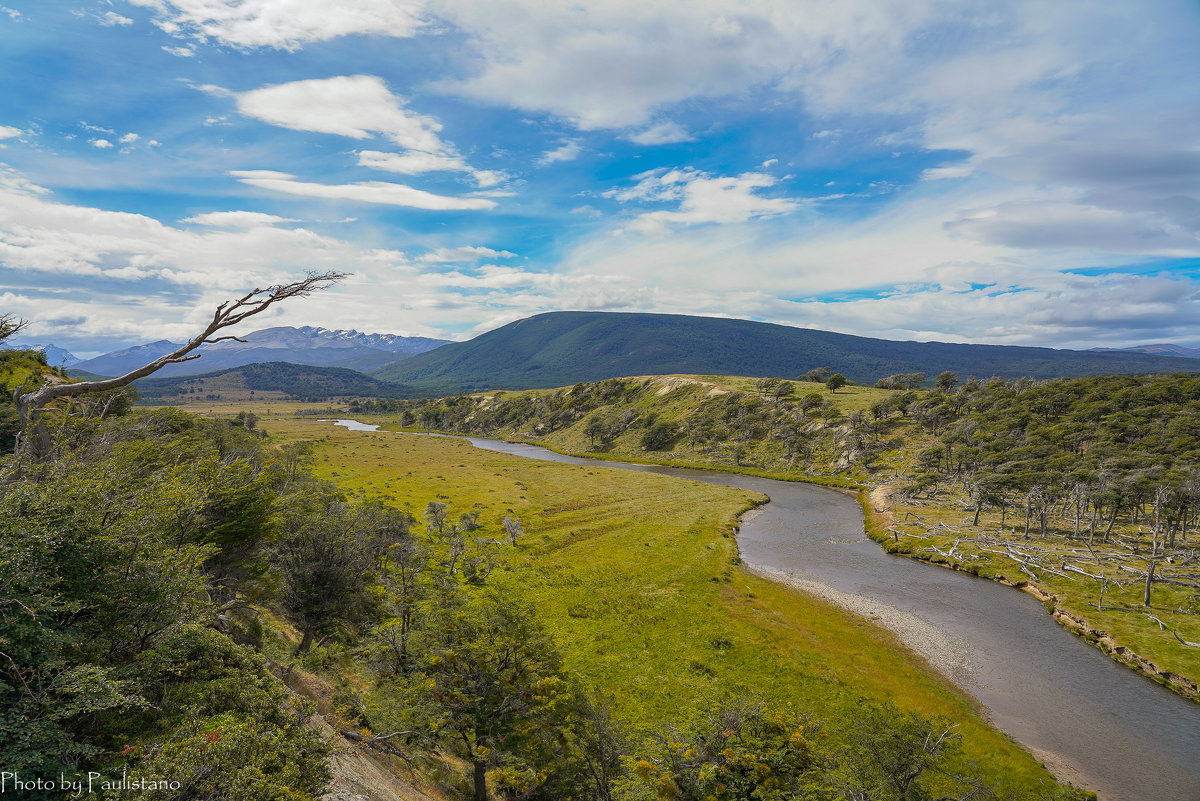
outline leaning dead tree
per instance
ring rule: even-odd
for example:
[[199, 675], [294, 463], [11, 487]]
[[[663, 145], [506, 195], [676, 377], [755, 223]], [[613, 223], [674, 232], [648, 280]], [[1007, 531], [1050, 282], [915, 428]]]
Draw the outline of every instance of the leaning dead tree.
[[0, 315], [0, 344], [9, 338], [24, 329], [28, 324], [28, 322], [10, 313]]
[[57, 400], [121, 388], [168, 365], [198, 359], [202, 354], [191, 352], [204, 345], [228, 340], [245, 341], [234, 335], [217, 335], [220, 331], [232, 327], [282, 301], [292, 298], [306, 296], [317, 290], [324, 289], [348, 276], [345, 272], [329, 271], [321, 273], [310, 272], [305, 278], [294, 282], [253, 289], [237, 299], [224, 302], [217, 307], [209, 324], [179, 348], [118, 377], [107, 379], [70, 383], [62, 382], [48, 383], [27, 392], [28, 382], [17, 388], [13, 396], [20, 417], [21, 429], [16, 448], [17, 456], [27, 454], [36, 459], [49, 450], [49, 432], [39, 418], [47, 405]]

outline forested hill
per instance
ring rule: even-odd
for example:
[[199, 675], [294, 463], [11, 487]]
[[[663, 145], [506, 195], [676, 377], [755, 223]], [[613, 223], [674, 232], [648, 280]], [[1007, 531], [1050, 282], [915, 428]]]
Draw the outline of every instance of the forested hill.
[[962, 375], [1045, 378], [1140, 373], [1166, 373], [1200, 367], [1200, 361], [1125, 352], [1089, 352], [1026, 347], [890, 341], [744, 320], [657, 314], [590, 312], [552, 312], [521, 320], [462, 343], [453, 343], [374, 372], [375, 377], [431, 394], [490, 389], [547, 388], [614, 377], [676, 373], [792, 377], [826, 365], [860, 383], [872, 383], [890, 374], [923, 372], [931, 375], [950, 370]]
[[404, 388], [386, 383], [349, 369], [277, 362], [251, 364], [203, 374], [138, 380], [135, 384], [142, 401], [168, 405], [189, 400], [204, 400], [291, 399], [313, 401], [346, 396], [396, 397], [402, 394]]

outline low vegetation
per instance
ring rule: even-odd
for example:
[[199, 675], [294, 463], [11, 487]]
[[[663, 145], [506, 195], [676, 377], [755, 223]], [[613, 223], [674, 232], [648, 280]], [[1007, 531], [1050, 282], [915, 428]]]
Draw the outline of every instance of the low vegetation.
[[561, 451], [609, 458], [733, 470], [873, 490], [874, 535], [894, 550], [987, 576], [1036, 585], [1060, 613], [1060, 619], [1128, 663], [1193, 696], [1200, 677], [1200, 552], [1196, 547], [1200, 517], [1200, 475], [1197, 471], [1196, 405], [1200, 380], [1189, 374], [1024, 381], [961, 381], [950, 371], [937, 375], [934, 389], [919, 389], [925, 374], [898, 374], [879, 380], [879, 387], [829, 386], [833, 371], [816, 371], [797, 380], [673, 376], [610, 380], [553, 390], [456, 396], [428, 402], [370, 400], [351, 407], [410, 428], [490, 435], [540, 443]]
[[[977, 718], [968, 701], [897, 646], [888, 633], [815, 599], [741, 571], [731, 527], [738, 514], [762, 499], [750, 493], [662, 476], [540, 462], [479, 450], [458, 440], [347, 431], [322, 422], [271, 418], [262, 422], [279, 442], [308, 442], [315, 472], [358, 495], [379, 497], [414, 514], [414, 529], [436, 556], [414, 581], [393, 573], [415, 605], [403, 604], [377, 632], [374, 687], [355, 702], [355, 719], [373, 732], [419, 729], [413, 712], [398, 708], [406, 670], [428, 677], [442, 669], [442, 659], [427, 644], [464, 624], [476, 640], [493, 637], [483, 618], [493, 596], [533, 611], [567, 672], [543, 654], [535, 660], [555, 689], [564, 681], [583, 690], [574, 700], [548, 693], [546, 704], [570, 710], [581, 729], [568, 737], [595, 744], [609, 742], [621, 758], [604, 768], [614, 783], [603, 797], [650, 798], [673, 782], [684, 799], [689, 775], [720, 776], [721, 754], [702, 756], [673, 745], [701, 735], [714, 720], [746, 718], [746, 748], [762, 748], [769, 730], [780, 748], [803, 726], [795, 744], [809, 767], [794, 776], [819, 797], [839, 797], [834, 775], [872, 782], [841, 759], [865, 745], [853, 739], [863, 716], [877, 715], [900, 726], [957, 727], [929, 761], [919, 785], [956, 797], [979, 780], [1002, 796], [1043, 797], [1054, 794], [1039, 766]], [[453, 571], [469, 594], [467, 622], [445, 620], [446, 611], [433, 587]], [[496, 756], [501, 766], [488, 769], [495, 781], [525, 781], [543, 769]], [[353, 650], [330, 642], [307, 663], [340, 669], [357, 658]], [[413, 620], [440, 621], [424, 634], [409, 628]], [[505, 520], [522, 522], [515, 547]], [[454, 753], [471, 760], [469, 742], [460, 742]], [[456, 552], [475, 563], [469, 570], [454, 562]], [[479, 662], [459, 645], [454, 658]], [[504, 626], [516, 630], [527, 624], [513, 620]]]
[[[265, 423], [276, 437], [268, 441], [256, 413], [210, 421], [178, 411], [76, 403], [44, 410], [48, 448], [0, 463], [0, 712], [0, 747], [9, 769], [25, 777], [126, 776], [138, 799], [314, 799], [329, 778], [330, 739], [318, 733], [311, 702], [288, 691], [278, 676], [306, 673], [332, 690], [321, 699], [337, 740], [409, 765], [431, 793], [444, 798], [824, 798], [944, 796], [1045, 798], [1060, 792], [1039, 765], [976, 717], [969, 704], [873, 626], [739, 570], [731, 526], [737, 514], [760, 500], [745, 493], [656, 476], [619, 475], [485, 454], [453, 440], [340, 432], [317, 420]], [[895, 759], [882, 763], [867, 755], [886, 744]], [[877, 743], [861, 739], [864, 724], [884, 737]], [[28, 797], [58, 798], [68, 794], [45, 788]]]

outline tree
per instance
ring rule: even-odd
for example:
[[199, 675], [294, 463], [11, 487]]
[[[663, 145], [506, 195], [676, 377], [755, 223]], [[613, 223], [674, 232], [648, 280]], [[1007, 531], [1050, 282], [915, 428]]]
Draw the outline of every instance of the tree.
[[282, 580], [281, 599], [283, 607], [300, 625], [303, 636], [296, 653], [305, 653], [310, 647], [315, 635], [336, 623], [358, 619], [372, 602], [368, 590], [373, 554], [367, 543], [372, 539], [369, 525], [374, 519], [363, 506], [354, 507], [341, 501], [322, 487], [287, 497], [279, 522], [280, 530], [272, 546], [271, 560]]
[[665, 421], [660, 421], [655, 423], [645, 431], [640, 441], [641, 447], [649, 451], [661, 451], [672, 447], [678, 434], [678, 429], [675, 424]]
[[785, 708], [769, 708], [764, 704], [736, 699], [713, 707], [691, 732], [667, 731], [656, 735], [657, 753], [640, 760], [635, 765], [636, 779], [661, 798], [671, 798], [683, 801], [742, 801], [748, 799], [779, 801], [794, 799], [811, 782], [814, 765], [803, 725], [794, 712]]
[[806, 382], [823, 383], [829, 379], [833, 375], [833, 371], [831, 367], [826, 366], [813, 369], [798, 377], [797, 380]]
[[509, 537], [513, 546], [516, 547], [519, 539], [524, 533], [522, 524], [519, 518], [515, 518], [510, 515], [506, 515], [502, 523], [506, 533]]
[[941, 783], [956, 785], [965, 795], [943, 795], [944, 788], [939, 788], [939, 794], [948, 801], [958, 798], [995, 798], [990, 790], [974, 777], [954, 775], [945, 769], [946, 759], [958, 750], [959, 738], [955, 726], [932, 722], [909, 712], [903, 712], [890, 704], [862, 704], [845, 736], [846, 745], [836, 757], [830, 777], [845, 799], [877, 799], [881, 801], [908, 801], [933, 797], [926, 786], [928, 774], [938, 774]]
[[[41, 412], [50, 403], [58, 399], [111, 390], [127, 386], [137, 379], [150, 375], [166, 365], [189, 361], [201, 357], [191, 352], [204, 345], [227, 340], [245, 341], [233, 335], [215, 336], [219, 331], [236, 325], [281, 301], [296, 297], [305, 297], [318, 290], [327, 288], [346, 277], [346, 273], [330, 271], [322, 273], [310, 273], [299, 281], [254, 289], [237, 299], [224, 302], [217, 307], [209, 324], [179, 348], [116, 378], [79, 382], [47, 382], [30, 390], [27, 382], [14, 392], [14, 401], [18, 409], [23, 434], [18, 437], [17, 450], [18, 455], [27, 447], [35, 460], [43, 457], [49, 444], [49, 433], [40, 422]], [[0, 318], [0, 342], [25, 326], [23, 321], [14, 321], [9, 314]]]
[[0, 345], [8, 339], [28, 326], [28, 322], [10, 313], [0, 315]]
[[935, 383], [937, 388], [943, 391], [948, 392], [954, 388], [958, 383], [959, 377], [957, 373], [952, 371], [945, 371], [936, 376]]
[[474, 598], [448, 599], [438, 605], [428, 628], [429, 640], [420, 657], [419, 669], [426, 679], [410, 682], [409, 689], [426, 697], [421, 705], [429, 717], [425, 722], [430, 730], [457, 749], [470, 767], [474, 801], [487, 801], [487, 775], [489, 768], [505, 766], [508, 775], [527, 773], [521, 769], [538, 761], [538, 754], [552, 748], [572, 702], [561, 660], [548, 635], [539, 627], [531, 610], [491, 591]]
[[848, 381], [846, 377], [840, 373], [836, 373], [829, 377], [825, 384], [828, 390], [832, 393], [847, 385]]

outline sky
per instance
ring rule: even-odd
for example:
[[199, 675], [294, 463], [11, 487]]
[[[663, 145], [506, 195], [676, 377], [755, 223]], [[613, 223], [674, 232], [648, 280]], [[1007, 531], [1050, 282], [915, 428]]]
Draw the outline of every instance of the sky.
[[1200, 25], [1200, 3], [1189, 1], [726, 0], [0, 0], [0, 309], [32, 322], [24, 337], [86, 355], [158, 339], [182, 340], [198, 330], [218, 303], [251, 289], [334, 268], [353, 275], [331, 291], [282, 305], [243, 326], [308, 325], [461, 340], [535, 313], [559, 310], [637, 311], [736, 317], [885, 338], [1082, 348], [1170, 342], [1200, 347]]

